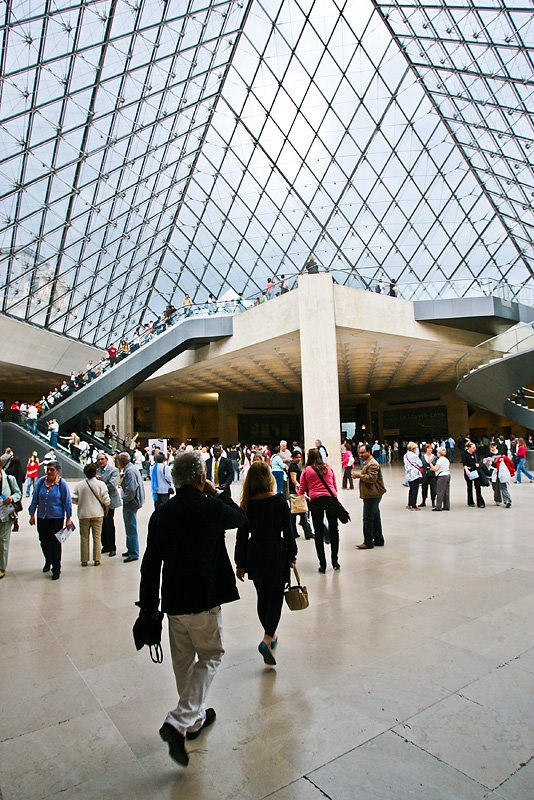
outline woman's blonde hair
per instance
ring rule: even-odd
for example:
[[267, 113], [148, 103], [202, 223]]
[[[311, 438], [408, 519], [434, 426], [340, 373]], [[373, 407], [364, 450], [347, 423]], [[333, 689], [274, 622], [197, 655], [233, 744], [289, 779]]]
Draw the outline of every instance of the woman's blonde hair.
[[269, 464], [263, 461], [254, 461], [250, 467], [243, 485], [240, 504], [242, 509], [246, 511], [249, 503], [255, 496], [275, 491], [276, 483]]
[[437, 450], [437, 452], [439, 456], [446, 456], [446, 451], [447, 453], [446, 447], [439, 447]]
[[407, 443], [407, 450], [410, 451], [414, 451], [417, 449], [417, 445], [415, 442], [411, 441]]

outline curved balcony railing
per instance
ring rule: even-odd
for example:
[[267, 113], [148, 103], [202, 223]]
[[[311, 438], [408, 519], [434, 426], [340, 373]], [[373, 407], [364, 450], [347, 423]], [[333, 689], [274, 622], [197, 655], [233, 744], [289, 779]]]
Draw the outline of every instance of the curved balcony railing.
[[472, 371], [503, 357], [525, 351], [534, 347], [534, 323], [525, 323], [516, 326], [478, 345], [467, 352], [460, 358], [456, 365], [456, 378], [458, 382]]
[[500, 414], [530, 429], [534, 428], [534, 392], [526, 386], [534, 380], [534, 323], [527, 323], [516, 326], [486, 341], [469, 351], [456, 363], [457, 394], [468, 402], [473, 402], [496, 413]]

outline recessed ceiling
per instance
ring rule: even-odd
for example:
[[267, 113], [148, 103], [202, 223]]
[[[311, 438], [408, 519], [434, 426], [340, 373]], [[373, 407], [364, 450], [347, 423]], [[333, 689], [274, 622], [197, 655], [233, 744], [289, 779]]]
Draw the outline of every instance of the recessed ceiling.
[[[454, 383], [456, 379], [455, 365], [466, 349], [465, 344], [443, 346], [443, 342], [364, 332], [357, 333], [337, 328], [337, 350], [340, 397], [420, 385]], [[136, 395], [172, 396], [177, 400], [186, 402], [192, 393], [218, 392], [225, 393], [261, 393], [275, 395], [301, 393], [300, 341], [297, 332], [234, 354], [217, 357], [210, 355], [209, 362], [202, 361], [148, 380], [135, 391]]]

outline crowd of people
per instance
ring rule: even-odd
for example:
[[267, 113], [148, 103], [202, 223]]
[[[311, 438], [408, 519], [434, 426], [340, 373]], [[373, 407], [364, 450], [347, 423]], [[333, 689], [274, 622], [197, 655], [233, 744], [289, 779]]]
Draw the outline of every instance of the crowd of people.
[[[270, 448], [266, 445], [230, 446], [224, 450], [221, 445], [169, 445], [165, 453], [156, 447], [137, 445], [137, 433], [130, 441], [131, 448], [115, 455], [97, 447], [83, 451], [82, 463], [86, 480], [70, 493], [69, 486], [62, 477], [56, 450], [51, 446], [41, 462], [35, 450], [24, 467], [9, 448], [2, 457], [2, 465], [13, 477], [18, 489], [17, 503], [24, 496], [30, 500], [29, 508], [31, 524], [36, 524], [45, 560], [45, 572], [52, 571], [52, 577], [57, 580], [61, 572], [61, 543], [54, 534], [72, 524], [72, 503], [77, 504], [82, 546], [80, 560], [83, 567], [89, 564], [89, 539], [93, 540], [93, 564], [100, 565], [102, 553], [116, 556], [114, 510], [121, 506], [126, 537], [126, 551], [122, 554], [126, 563], [139, 559], [139, 546], [136, 515], [145, 498], [144, 481], [149, 480], [154, 506], [157, 510], [170, 499], [174, 492], [172, 469], [177, 458], [185, 453], [195, 453], [204, 465], [208, 478], [223, 495], [230, 497], [230, 485], [237, 480], [246, 481], [251, 469], [258, 463], [266, 465], [276, 488], [288, 509], [290, 496], [305, 495], [309, 498], [311, 521], [308, 513], [288, 514], [288, 530], [294, 542], [298, 537], [297, 518], [306, 539], [314, 539], [320, 572], [326, 572], [324, 544], [330, 544], [332, 568], [339, 570], [337, 520], [332, 510], [331, 499], [338, 497], [335, 473], [328, 465], [328, 453], [320, 440], [310, 449], [304, 467], [302, 449], [295, 441], [291, 449], [283, 439], [276, 447]], [[12, 506], [12, 492], [4, 493]], [[9, 543], [4, 548], [5, 554], [4, 575]], [[15, 512], [9, 525], [17, 524]], [[99, 482], [105, 483], [106, 493], [102, 492]]]
[[[534, 477], [526, 468], [527, 441], [522, 437], [513, 436], [506, 440], [504, 436], [490, 438], [486, 437], [477, 442], [461, 435], [458, 441], [466, 489], [468, 507], [486, 508], [482, 488], [492, 487], [494, 502], [509, 509], [513, 503], [509, 488], [512, 483], [521, 484], [523, 474], [532, 484]], [[451, 456], [454, 450], [433, 442], [417, 442], [409, 441], [403, 459], [408, 493], [407, 510], [418, 511], [426, 506], [428, 498], [433, 511], [450, 511], [450, 474]], [[534, 443], [529, 435], [527, 448], [534, 449]]]
[[[339, 524], [351, 519], [339, 501], [337, 480], [324, 444], [318, 438], [304, 456], [301, 445], [282, 440], [278, 445], [190, 445], [140, 448], [137, 434], [130, 441], [131, 447], [114, 455], [97, 448], [84, 460], [84, 479], [71, 486], [63, 479], [54, 449], [50, 449], [40, 465], [37, 453], [32, 453], [24, 469], [9, 447], [0, 458], [0, 579], [6, 575], [10, 536], [24, 494], [29, 499], [29, 523], [36, 526], [44, 561], [42, 571], [57, 581], [62, 573], [62, 543], [71, 535], [77, 510], [81, 567], [100, 566], [103, 554], [117, 556], [114, 512], [121, 507], [126, 541], [124, 564], [140, 559], [137, 514], [145, 502], [145, 479], [149, 480], [154, 509], [149, 522], [146, 549], [142, 560], [139, 598], [140, 620], [149, 625], [167, 613], [173, 667], [179, 694], [178, 705], [169, 712], [159, 732], [174, 760], [185, 767], [190, 761], [185, 742], [198, 736], [217, 719], [215, 709], [206, 707], [206, 694], [223, 657], [221, 605], [239, 598], [236, 581], [251, 580], [254, 585], [261, 636], [257, 649], [265, 665], [276, 667], [278, 635], [285, 589], [298, 559], [298, 518], [305, 538], [314, 541], [319, 573], [325, 575], [329, 561], [334, 572], [339, 572]], [[434, 511], [450, 510], [450, 464], [458, 447], [467, 489], [468, 505], [483, 507], [483, 475], [493, 487], [494, 502], [511, 508], [510, 481], [534, 480], [525, 465], [527, 444], [524, 439], [498, 437], [477, 443], [463, 436], [457, 441], [441, 437], [428, 442], [404, 441], [394, 452], [403, 451], [409, 509], [419, 510], [429, 504]], [[380, 461], [387, 450], [381, 442], [344, 441], [341, 447], [344, 489], [351, 490], [357, 480], [363, 507], [363, 540], [356, 549], [369, 550], [385, 545], [379, 506], [386, 489]], [[233, 569], [226, 547], [224, 531], [236, 528]], [[229, 487], [236, 480], [243, 482], [240, 503], [233, 501]]]

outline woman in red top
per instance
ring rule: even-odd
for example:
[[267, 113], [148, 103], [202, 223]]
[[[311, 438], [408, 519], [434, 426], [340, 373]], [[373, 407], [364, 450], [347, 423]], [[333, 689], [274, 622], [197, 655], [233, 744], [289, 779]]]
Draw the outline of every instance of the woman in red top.
[[32, 496], [35, 487], [35, 483], [39, 476], [38, 472], [40, 464], [36, 452], [34, 451], [28, 460], [25, 477], [25, 489], [26, 497], [30, 497], [30, 485], [32, 488]]
[[517, 447], [516, 454], [518, 461], [516, 469], [516, 477], [517, 483], [521, 484], [521, 473], [524, 473], [527, 478], [533, 483], [534, 476], [527, 470], [525, 466], [526, 462], [526, 446], [524, 438], [519, 438]]
[[299, 495], [307, 494], [310, 499], [310, 509], [315, 536], [315, 545], [319, 563], [319, 572], [323, 574], [326, 572], [326, 560], [324, 548], [324, 540], [325, 534], [324, 517], [325, 513], [328, 523], [328, 535], [331, 546], [331, 561], [334, 570], [339, 570], [340, 566], [338, 561], [339, 539], [338, 523], [334, 501], [337, 496], [337, 488], [335, 474], [331, 467], [324, 463], [321, 454], [318, 449], [314, 448], [308, 451], [306, 466], [301, 475], [298, 491]]

